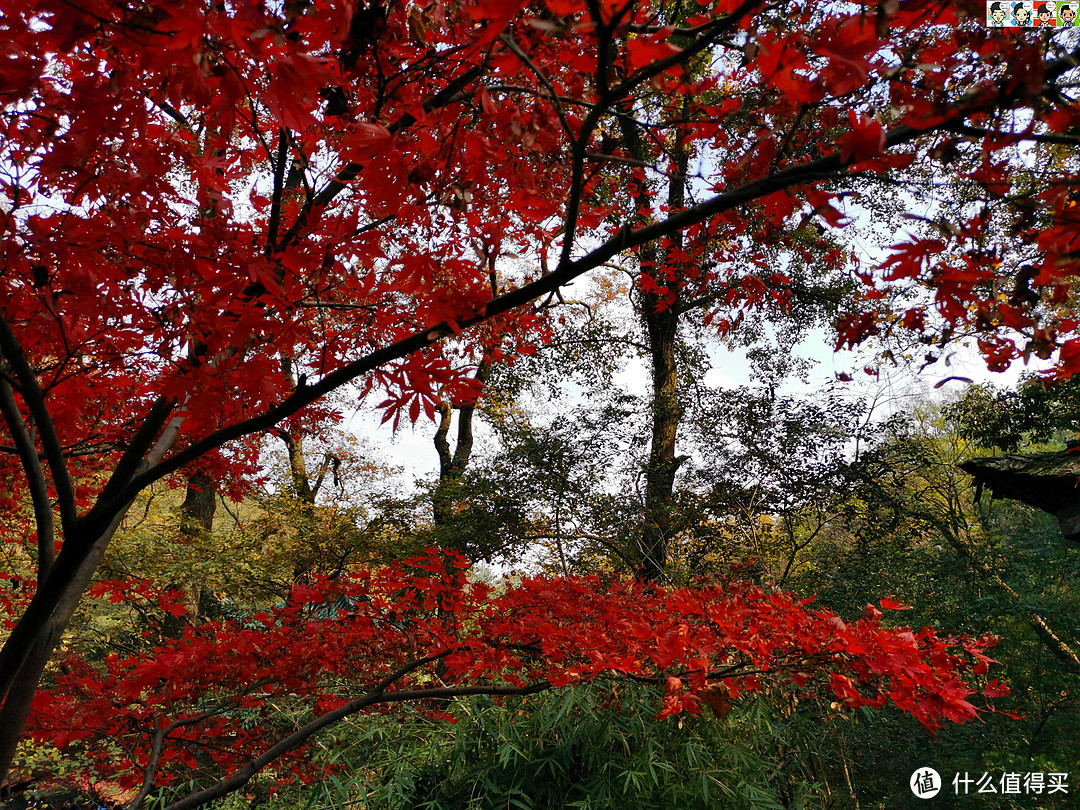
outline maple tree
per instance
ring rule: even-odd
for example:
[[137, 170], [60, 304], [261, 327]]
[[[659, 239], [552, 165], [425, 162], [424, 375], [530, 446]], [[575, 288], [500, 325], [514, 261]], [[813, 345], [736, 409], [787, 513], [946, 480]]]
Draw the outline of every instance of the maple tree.
[[[935, 160], [965, 183], [969, 211], [897, 246], [881, 268], [860, 269], [866, 294], [840, 324], [841, 345], [896, 327], [919, 331], [930, 342], [973, 329], [994, 368], [1022, 355], [1056, 356], [1062, 375], [1080, 368], [1078, 323], [1068, 305], [1080, 248], [1075, 159], [1065, 159], [1033, 189], [1012, 185], [1020, 145], [1076, 145], [1080, 114], [1069, 83], [1080, 54], [1064, 33], [985, 30], [981, 3], [706, 2], [673, 12], [667, 4], [575, 0], [400, 3], [226, 1], [0, 0], [0, 252], [0, 413], [3, 417], [4, 537], [34, 564], [0, 654], [0, 761], [7, 770], [43, 673], [134, 496], [152, 484], [181, 474], [238, 493], [256, 467], [259, 436], [336, 418], [324, 397], [352, 382], [383, 392], [388, 419], [435, 417], [442, 399], [463, 404], [477, 395], [478, 376], [454, 359], [474, 351], [497, 358], [542, 342], [550, 326], [536, 301], [615, 257], [662, 241], [666, 264], [650, 273], [657, 309], [678, 289], [687, 299], [709, 294], [702, 286], [725, 280], [725, 257], [784, 223], [814, 220], [822, 229], [843, 227], [846, 183], [901, 173], [918, 161]], [[717, 306], [748, 307], [786, 296], [784, 277], [765, 271], [734, 282]], [[668, 99], [674, 112], [635, 125], [656, 148], [633, 154], [614, 137], [645, 97]], [[684, 194], [657, 206], [644, 191], [627, 201], [618, 188], [693, 169]], [[935, 299], [890, 314], [881, 287], [928, 287]], [[617, 652], [598, 646], [599, 666]], [[1026, 270], [1008, 263], [1022, 253]]]
[[[735, 581], [695, 589], [655, 589], [638, 581], [604, 585], [599, 578], [527, 579], [501, 593], [465, 577], [470, 562], [452, 552], [418, 557], [372, 572], [296, 586], [285, 604], [243, 620], [188, 627], [181, 639], [143, 655], [109, 655], [102, 670], [77, 657], [66, 659], [53, 687], [38, 692], [30, 731], [62, 749], [84, 750], [86, 772], [138, 791], [130, 806], [137, 807], [156, 785], [169, 785], [200, 765], [195, 756], [202, 748], [225, 775], [168, 807], [195, 807], [239, 788], [271, 763], [279, 778], [317, 779], [319, 773], [303, 766], [308, 741], [317, 731], [369, 707], [425, 699], [481, 694], [525, 695], [576, 682], [626, 675], [663, 686], [664, 696], [658, 719], [708, 704], [721, 717], [742, 694], [758, 692], [781, 677], [809, 696], [827, 687], [845, 707], [896, 705], [929, 727], [978, 717], [963, 678], [987, 673], [992, 639], [964, 640], [883, 627], [881, 608], [868, 604], [862, 618], [850, 623], [786, 594]], [[274, 702], [294, 694], [315, 711], [302, 725], [274, 723]], [[149, 583], [102, 582], [92, 588], [95, 595], [116, 599], [156, 596]], [[1007, 687], [991, 679], [980, 691], [989, 698], [1007, 694]], [[882, 599], [883, 609], [906, 609], [894, 600]], [[171, 598], [160, 592], [157, 597], [167, 609]]]

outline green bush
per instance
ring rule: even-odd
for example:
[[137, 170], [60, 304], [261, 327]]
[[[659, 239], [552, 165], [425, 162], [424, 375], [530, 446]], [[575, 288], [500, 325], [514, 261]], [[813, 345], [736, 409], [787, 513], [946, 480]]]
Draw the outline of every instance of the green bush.
[[503, 808], [534, 810], [573, 808], [745, 808], [818, 807], [818, 788], [810, 783], [794, 788], [776, 763], [785, 724], [777, 722], [763, 699], [744, 700], [723, 720], [706, 711], [701, 716], [654, 720], [658, 707], [656, 688], [624, 683], [568, 688], [497, 704], [488, 697], [458, 703], [447, 710], [456, 722], [434, 721], [413, 712], [361, 720], [347, 744], [328, 756], [341, 768], [329, 781], [311, 787], [296, 803], [309, 808], [351, 807], [432, 810]]

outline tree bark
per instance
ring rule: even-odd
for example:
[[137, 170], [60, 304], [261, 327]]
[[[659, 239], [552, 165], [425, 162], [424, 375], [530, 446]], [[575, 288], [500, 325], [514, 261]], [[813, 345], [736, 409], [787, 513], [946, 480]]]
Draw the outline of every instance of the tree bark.
[[5, 644], [5, 652], [13, 648], [8, 646], [24, 632], [28, 637], [23, 647], [26, 651], [22, 658], [11, 665], [10, 675], [5, 673], [6, 687], [0, 705], [0, 782], [7, 776], [15, 756], [22, 730], [29, 716], [32, 700], [44, 670], [71, 619], [86, 588], [89, 584], [113, 535], [123, 520], [126, 509], [115, 516], [113, 520], [89, 546], [88, 552], [80, 557], [74, 550], [67, 558], [62, 550], [49, 574], [39, 586], [37, 593]]
[[[109, 544], [131, 505], [129, 500], [119, 501], [108, 513], [87, 515], [70, 521], [70, 531], [65, 531], [65, 541], [54, 562], [40, 579], [34, 596], [0, 649], [0, 784], [8, 776], [22, 731], [29, 716], [31, 702], [46, 665], [69, 623]], [[176, 405], [160, 398], [151, 408], [116, 467], [98, 501], [127, 485], [132, 478], [159, 464], [175, 443], [183, 417], [169, 417]], [[62, 514], [70, 494], [61, 492], [57, 494]], [[74, 503], [66, 505], [74, 512]], [[154, 437], [164, 427], [156, 442]], [[63, 466], [63, 459], [54, 462]]]
[[[643, 246], [639, 252], [640, 272], [651, 277], [656, 286], [671, 289], [667, 294], [641, 291], [637, 300], [649, 347], [652, 388], [650, 449], [645, 471], [643, 523], [638, 542], [637, 577], [653, 582], [663, 576], [667, 566], [668, 546], [673, 535], [672, 516], [675, 477], [679, 467], [685, 459], [676, 455], [678, 430], [682, 412], [678, 397], [678, 373], [676, 355], [679, 321], [679, 277], [667, 278], [666, 271], [674, 265], [669, 261], [670, 249], [682, 249], [682, 234], [672, 234], [669, 251], [664, 251], [655, 243]], [[673, 169], [668, 186], [667, 205], [670, 212], [679, 211], [685, 207], [686, 173], [689, 156], [681, 143], [672, 154]], [[644, 162], [648, 157], [633, 123], [624, 121], [623, 134], [626, 147], [633, 157]], [[638, 211], [646, 211], [651, 204], [644, 181], [636, 189]]]
[[[444, 400], [440, 405], [440, 421], [434, 437], [434, 442], [440, 462], [439, 477], [432, 498], [433, 517], [436, 529], [451, 525], [454, 515], [454, 492], [468, 465], [473, 447], [473, 420], [476, 403], [456, 405]], [[490, 358], [486, 353], [478, 365], [474, 378], [482, 383], [490, 376]], [[458, 411], [458, 426], [456, 444], [452, 452], [448, 439], [454, 409]]]
[[[214, 480], [205, 473], [199, 472], [189, 476], [185, 499], [180, 508], [180, 533], [190, 543], [203, 535], [211, 532], [217, 504], [217, 494]], [[178, 619], [167, 615], [165, 625], [166, 633], [178, 635], [184, 623], [202, 618], [216, 617], [220, 615], [220, 602], [216, 595], [200, 582], [188, 582], [191, 590], [186, 596], [187, 615]]]
[[658, 580], [666, 570], [668, 545], [672, 535], [672, 510], [675, 477], [682, 460], [675, 455], [679, 424], [682, 412], [678, 399], [678, 378], [675, 352], [678, 330], [678, 317], [672, 308], [656, 311], [656, 294], [642, 294], [642, 315], [645, 323], [650, 352], [652, 382], [651, 429], [650, 449], [645, 474], [644, 523], [639, 544], [640, 567], [638, 575], [647, 580]]
[[211, 531], [217, 503], [216, 492], [213, 480], [207, 474], [199, 472], [190, 476], [186, 493], [185, 499], [181, 506], [181, 532], [187, 536], [194, 537], [201, 533], [207, 533]]

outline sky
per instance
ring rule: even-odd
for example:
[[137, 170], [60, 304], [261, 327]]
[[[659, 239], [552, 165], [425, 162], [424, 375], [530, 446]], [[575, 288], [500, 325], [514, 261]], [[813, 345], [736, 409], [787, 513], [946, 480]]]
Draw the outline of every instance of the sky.
[[[879, 402], [878, 411], [882, 419], [918, 400], [935, 399], [958, 394], [971, 383], [990, 383], [999, 387], [1015, 385], [1023, 374], [1040, 371], [1039, 365], [1026, 366], [1019, 360], [1003, 373], [988, 372], [980, 354], [974, 348], [959, 346], [947, 358], [921, 371], [905, 367], [883, 368], [877, 378], [859, 372], [869, 359], [865, 352], [833, 351], [834, 340], [826, 329], [815, 329], [793, 348], [793, 353], [813, 362], [805, 381], [795, 377], [788, 378], [776, 390], [781, 395], [810, 396], [837, 382], [837, 375], [849, 372], [855, 379], [841, 386], [854, 398], [863, 397]], [[417, 480], [433, 481], [437, 475], [438, 459], [433, 443], [435, 425], [422, 416], [414, 426], [404, 422], [395, 434], [388, 423], [380, 424], [381, 414], [362, 402], [347, 420], [347, 429], [379, 448], [388, 462], [403, 467], [395, 481], [403, 496], [416, 490]], [[745, 350], [733, 349], [715, 341], [708, 349], [712, 367], [703, 380], [708, 386], [726, 389], [755, 384], [756, 377]], [[647, 359], [632, 357], [616, 378], [615, 382], [629, 392], [644, 396], [650, 387]], [[475, 455], [492, 449], [493, 437], [477, 417]]]

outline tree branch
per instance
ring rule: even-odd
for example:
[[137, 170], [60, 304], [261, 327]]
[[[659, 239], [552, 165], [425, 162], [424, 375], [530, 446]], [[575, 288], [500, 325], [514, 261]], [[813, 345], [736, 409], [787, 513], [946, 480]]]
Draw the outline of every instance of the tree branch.
[[[202, 721], [218, 715], [234, 706], [234, 701], [221, 701], [216, 707], [194, 716], [173, 721], [164, 727], [160, 727], [160, 718], [155, 718], [155, 723], [158, 727], [154, 734], [150, 758], [147, 765], [144, 769], [144, 778], [138, 794], [128, 803], [128, 810], [138, 810], [154, 786], [154, 779], [165, 739], [175, 730], [196, 724]], [[246, 687], [241, 694], [245, 695], [272, 681], [268, 679], [260, 679]]]
[[36, 376], [10, 327], [4, 318], [0, 316], [0, 360], [7, 360], [19, 383], [21, 395], [40, 434], [43, 452], [52, 475], [61, 519], [61, 524], [65, 537], [74, 531], [78, 523], [78, 518], [74, 494], [61, 444]]
[[[453, 327], [445, 321], [416, 332], [410, 336], [370, 353], [335, 370], [316, 382], [299, 387], [281, 402], [261, 414], [219, 429], [169, 458], [148, 468], [134, 479], [109, 502], [99, 501], [84, 518], [87, 530], [104, 520], [121, 504], [131, 499], [145, 487], [225, 443], [269, 428], [334, 390], [379, 367], [417, 352], [467, 328], [514, 309], [554, 291], [626, 250], [651, 242], [774, 192], [831, 178], [846, 167], [837, 152], [809, 162], [791, 167], [717, 195], [706, 201], [674, 213], [662, 220], [637, 228], [627, 226], [592, 251], [576, 260], [562, 259], [551, 273], [492, 300], [480, 312], [459, 319]], [[928, 131], [900, 125], [886, 135], [886, 148], [917, 139]]]
[[455, 650], [446, 650], [438, 654], [414, 661], [390, 674], [363, 696], [315, 718], [280, 740], [229, 777], [167, 806], [164, 810], [190, 810], [226, 795], [240, 788], [265, 767], [286, 753], [302, 744], [319, 731], [372, 705], [389, 703], [479, 695], [525, 695], [537, 693], [551, 688], [551, 684], [546, 681], [537, 682], [524, 687], [483, 686], [441, 687], [395, 691], [388, 694], [385, 690], [406, 675], [427, 664], [443, 658]]
[[36, 448], [27, 431], [10, 387], [6, 380], [0, 377], [0, 411], [7, 425], [27, 479], [33, 508], [38, 539], [38, 582], [43, 581], [54, 561], [54, 525], [52, 507], [48, 494], [48, 487]]
[[[324, 207], [334, 200], [340, 192], [346, 188], [347, 184], [357, 177], [364, 168], [364, 164], [349, 162], [315, 194], [309, 207], [316, 209]], [[471, 68], [452, 80], [439, 92], [423, 103], [424, 112], [431, 112], [451, 102], [460, 91], [482, 75], [484, 66], [478, 65]], [[283, 237], [278, 249], [283, 250], [295, 240], [306, 225], [306, 217], [299, 217]], [[387, 128], [392, 135], [416, 123], [416, 118], [406, 113]]]
[[1025, 133], [1003, 132], [993, 130], [986, 128], [957, 124], [948, 128], [949, 131], [959, 134], [975, 137], [983, 137], [990, 135], [1005, 137], [1014, 137], [1020, 140], [1059, 145], [1080, 146], [1080, 135], [1058, 134], [1038, 134], [1029, 132]]
[[574, 134], [559, 100], [559, 96], [547, 76], [542, 72], [509, 34], [503, 33], [499, 38], [537, 78], [548, 92], [551, 101], [568, 140], [573, 140]]
[[277, 236], [280, 225], [282, 196], [284, 187], [285, 167], [288, 150], [289, 140], [287, 131], [282, 127], [279, 131], [279, 139], [276, 157], [273, 169], [273, 187], [266, 247], [267, 256], [271, 255], [277, 250]]

